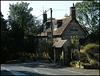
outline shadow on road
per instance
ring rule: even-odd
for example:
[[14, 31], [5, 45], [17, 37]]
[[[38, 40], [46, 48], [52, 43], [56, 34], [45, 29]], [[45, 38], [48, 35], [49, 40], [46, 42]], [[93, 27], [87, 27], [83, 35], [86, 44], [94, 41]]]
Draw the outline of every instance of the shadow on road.
[[47, 76], [47, 74], [38, 73], [36, 72], [24, 71], [16, 71], [19, 72], [26, 74], [25, 76]]
[[13, 74], [5, 70], [0, 70], [0, 76], [2, 76], [13, 75]]
[[[52, 63], [50, 63], [50, 62], [46, 60], [47, 61], [37, 61], [33, 62], [35, 61], [24, 63], [19, 64], [19, 66], [22, 66], [31, 68], [35, 68], [39, 67], [42, 68], [46, 68], [57, 69], [61, 69], [66, 67], [68, 66], [63, 66]], [[18, 66], [17, 64], [16, 66]], [[14, 65], [15, 67], [15, 64]]]

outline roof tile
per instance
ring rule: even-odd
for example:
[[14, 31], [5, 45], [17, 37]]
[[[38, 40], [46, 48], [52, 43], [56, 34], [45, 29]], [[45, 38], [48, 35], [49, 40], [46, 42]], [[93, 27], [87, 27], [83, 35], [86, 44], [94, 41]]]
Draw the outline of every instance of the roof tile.
[[[58, 28], [56, 29], [58, 30], [54, 30], [54, 26], [57, 22], [58, 20], [54, 20], [52, 21], [53, 23], [53, 35], [61, 35], [66, 27], [70, 21], [70, 20], [69, 16], [68, 18], [60, 19], [59, 20], [62, 20], [62, 25]], [[42, 32], [40, 36], [47, 36], [47, 32], [51, 32], [51, 28], [50, 27], [44, 32]], [[45, 24], [48, 22], [50, 22], [52, 20], [50, 20], [46, 22]]]

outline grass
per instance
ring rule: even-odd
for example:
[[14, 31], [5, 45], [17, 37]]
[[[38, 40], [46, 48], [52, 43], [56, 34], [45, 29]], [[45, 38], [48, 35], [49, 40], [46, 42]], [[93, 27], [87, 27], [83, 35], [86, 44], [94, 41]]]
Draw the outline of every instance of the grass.
[[6, 61], [6, 64], [12, 64], [13, 62], [13, 64], [21, 62], [20, 60], [10, 60]]

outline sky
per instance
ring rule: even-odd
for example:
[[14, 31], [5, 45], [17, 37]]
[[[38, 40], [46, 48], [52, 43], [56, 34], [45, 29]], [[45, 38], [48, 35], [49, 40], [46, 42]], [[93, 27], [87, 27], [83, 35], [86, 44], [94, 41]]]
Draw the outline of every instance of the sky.
[[[82, 2], [80, 1], [23, 1], [24, 2], [30, 3], [29, 6], [30, 7], [34, 8], [33, 9], [32, 13], [31, 11], [32, 15], [36, 16], [34, 17], [39, 17], [36, 19], [42, 20], [43, 19], [43, 15], [42, 15], [44, 10], [48, 10], [48, 9], [52, 8], [53, 12], [52, 13], [52, 17], [56, 19], [60, 19], [65, 18], [65, 16], [64, 18], [65, 14], [70, 15], [70, 7], [72, 7], [74, 2], [75, 5], [77, 2]], [[18, 2], [20, 3], [21, 1], [5, 1], [1, 1], [1, 11], [4, 16], [4, 19], [7, 19], [8, 18], [9, 12], [8, 13], [9, 9], [9, 4], [14, 4], [12, 3], [16, 4]], [[50, 9], [47, 13], [47, 17], [50, 18]]]

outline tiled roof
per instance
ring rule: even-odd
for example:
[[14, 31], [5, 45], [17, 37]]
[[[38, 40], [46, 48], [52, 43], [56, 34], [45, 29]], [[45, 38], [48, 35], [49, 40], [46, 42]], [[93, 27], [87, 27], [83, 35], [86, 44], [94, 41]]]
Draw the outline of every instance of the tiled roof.
[[[52, 23], [53, 21], [53, 35], [61, 35], [66, 27], [70, 21], [71, 21], [69, 17], [67, 18], [57, 20], [53, 20]], [[57, 21], [61, 20], [62, 20], [62, 25], [58, 28], [56, 29], [58, 30], [54, 30], [54, 26], [57, 22]], [[49, 27], [50, 28], [46, 29], [46, 31], [41, 33], [40, 36], [47, 36], [47, 32], [51, 32], [51, 28]], [[48, 22], [52, 22], [51, 21], [50, 19], [49, 21], [47, 21], [44, 25]]]
[[67, 40], [59, 40], [59, 41], [54, 43], [53, 46], [53, 47], [57, 48], [61, 48], [65, 43]]

